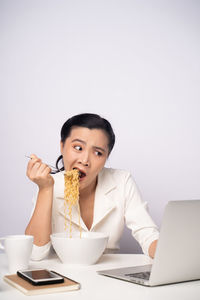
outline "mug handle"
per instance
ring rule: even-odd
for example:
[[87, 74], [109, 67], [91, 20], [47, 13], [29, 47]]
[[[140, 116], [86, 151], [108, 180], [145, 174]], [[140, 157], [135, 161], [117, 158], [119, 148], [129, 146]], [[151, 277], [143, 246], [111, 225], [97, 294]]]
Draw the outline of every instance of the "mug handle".
[[5, 249], [2, 243], [1, 244], [1, 239], [2, 241], [6, 239], [4, 238], [0, 238], [0, 249], [5, 250]]

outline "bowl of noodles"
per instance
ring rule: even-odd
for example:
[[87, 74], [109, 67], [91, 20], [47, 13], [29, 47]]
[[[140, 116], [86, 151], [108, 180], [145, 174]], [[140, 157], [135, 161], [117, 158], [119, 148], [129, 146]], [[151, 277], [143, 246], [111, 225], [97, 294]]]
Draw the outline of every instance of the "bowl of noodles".
[[[82, 232], [80, 222], [81, 214], [80, 216], [79, 195], [79, 181], [82, 175], [81, 171], [75, 167], [73, 170], [66, 171], [64, 174], [64, 206], [63, 211], [65, 216], [64, 233], [55, 233], [50, 236], [52, 243], [53, 247], [61, 261], [66, 264], [90, 265], [96, 263], [103, 253], [106, 247], [108, 240], [108, 236], [102, 233], [98, 232]], [[79, 215], [79, 232], [72, 234], [72, 218], [73, 220], [72, 211], [72, 207], [76, 207]], [[67, 215], [69, 215], [69, 223], [67, 226]]]
[[97, 232], [82, 232], [81, 238], [79, 234], [75, 235], [75, 234], [71, 237], [66, 236], [66, 233], [57, 233], [50, 235], [53, 247], [55, 251], [60, 259], [64, 264], [89, 265], [96, 264], [99, 259], [102, 255], [106, 247], [108, 240], [108, 236], [103, 233]]

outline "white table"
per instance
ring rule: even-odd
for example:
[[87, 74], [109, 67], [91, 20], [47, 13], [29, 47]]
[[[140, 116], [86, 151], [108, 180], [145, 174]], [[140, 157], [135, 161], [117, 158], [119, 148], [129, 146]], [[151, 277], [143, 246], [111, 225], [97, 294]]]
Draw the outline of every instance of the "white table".
[[22, 293], [9, 285], [3, 281], [3, 276], [8, 273], [7, 263], [5, 254], [0, 254], [0, 300], [9, 300], [28, 299], [27, 297], [52, 300], [50, 299], [85, 300], [155, 300], [200, 300], [200, 281], [196, 281], [169, 285], [156, 287], [145, 287], [135, 284], [107, 277], [97, 274], [96, 271], [105, 269], [147, 264], [151, 263], [151, 259], [144, 255], [138, 254], [107, 254], [103, 255], [99, 262], [94, 265], [86, 267], [80, 267], [76, 266], [72, 267], [62, 264], [56, 255], [52, 255], [49, 259], [38, 262], [31, 262], [29, 267], [40, 268], [46, 268], [54, 270], [81, 283], [81, 289], [77, 291], [73, 291], [62, 293], [51, 294], [32, 296], [26, 296]]

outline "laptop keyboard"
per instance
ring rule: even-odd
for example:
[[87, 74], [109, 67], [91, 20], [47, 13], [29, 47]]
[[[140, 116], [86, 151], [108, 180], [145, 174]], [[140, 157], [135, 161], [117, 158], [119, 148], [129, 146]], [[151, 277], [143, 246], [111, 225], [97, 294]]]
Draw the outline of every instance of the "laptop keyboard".
[[138, 278], [142, 279], [149, 280], [150, 276], [150, 272], [141, 272], [139, 273], [125, 274], [125, 276]]

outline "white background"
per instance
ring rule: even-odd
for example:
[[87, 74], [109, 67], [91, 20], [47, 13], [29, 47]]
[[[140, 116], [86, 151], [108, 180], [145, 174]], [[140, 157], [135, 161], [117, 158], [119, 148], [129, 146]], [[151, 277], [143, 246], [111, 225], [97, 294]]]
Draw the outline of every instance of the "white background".
[[[98, 1], [92, 0], [0, 0], [0, 73], [1, 78], [0, 95], [1, 172], [0, 223], [0, 235], [23, 233], [28, 222], [31, 210], [31, 200], [35, 187], [26, 177], [27, 154], [35, 153], [47, 163], [53, 164], [59, 155], [60, 130], [63, 123], [72, 115], [85, 112], [97, 113], [109, 120], [113, 126], [116, 136], [116, 145], [107, 163], [108, 167], [127, 169], [131, 171], [145, 200], [149, 203], [150, 212], [157, 225], [160, 226], [164, 207], [169, 200], [200, 199], [200, 129], [200, 13], [200, 1], [190, 0], [143, 1], [139, 0]], [[132, 238], [129, 231], [125, 230], [121, 243], [121, 252], [136, 252], [141, 250]]]

